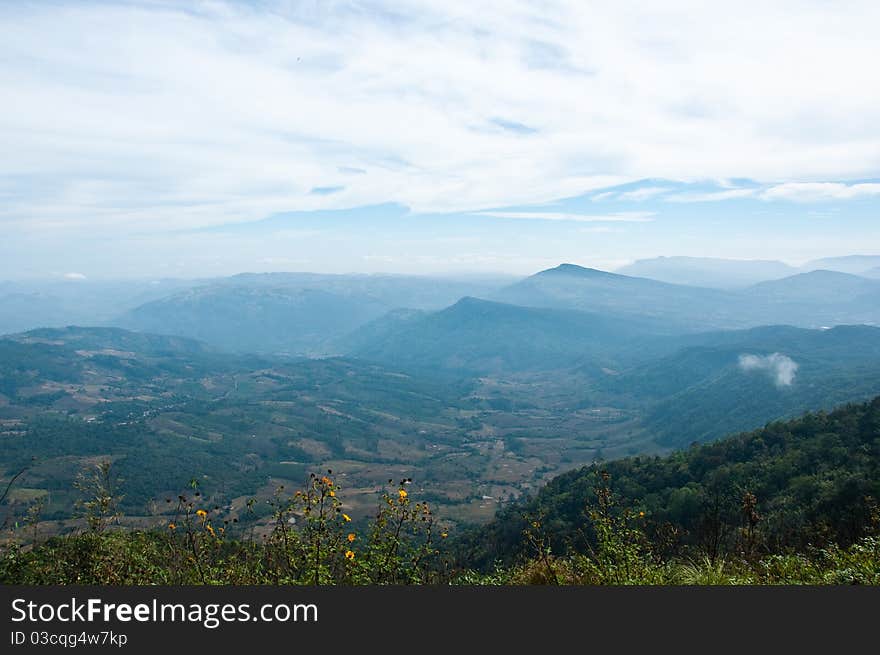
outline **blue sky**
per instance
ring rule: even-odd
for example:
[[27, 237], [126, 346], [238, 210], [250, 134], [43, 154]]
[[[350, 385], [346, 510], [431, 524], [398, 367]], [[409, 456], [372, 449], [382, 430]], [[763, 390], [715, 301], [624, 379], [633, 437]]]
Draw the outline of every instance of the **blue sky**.
[[0, 160], [0, 279], [80, 274], [89, 277], [205, 276], [268, 270], [446, 273], [489, 272], [529, 273], [565, 261], [612, 269], [635, 259], [663, 255], [769, 258], [798, 263], [821, 256], [880, 253], [880, 79], [879, 4], [872, 2], [710, 3], [676, 0], [661, 3], [611, 2], [221, 2], [91, 2], [85, 1], [0, 4], [0, 132], [5, 154]]

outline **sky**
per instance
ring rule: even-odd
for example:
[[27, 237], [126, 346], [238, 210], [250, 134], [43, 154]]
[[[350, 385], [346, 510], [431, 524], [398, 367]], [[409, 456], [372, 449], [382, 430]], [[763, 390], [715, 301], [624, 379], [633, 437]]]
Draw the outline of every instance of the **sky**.
[[659, 2], [377, 1], [45, 1], [0, 2], [0, 278], [201, 277], [251, 271], [442, 273], [501, 272], [527, 274], [565, 261], [610, 270], [640, 258], [668, 255], [779, 259], [795, 264], [825, 256], [880, 253], [880, 41], [880, 3], [870, 0], [711, 3], [679, 0]]

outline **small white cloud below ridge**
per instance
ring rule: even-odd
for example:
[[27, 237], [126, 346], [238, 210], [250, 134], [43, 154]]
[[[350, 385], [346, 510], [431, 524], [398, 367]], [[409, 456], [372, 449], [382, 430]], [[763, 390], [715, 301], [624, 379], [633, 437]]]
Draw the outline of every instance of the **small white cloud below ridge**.
[[783, 354], [776, 352], [769, 355], [740, 354], [738, 364], [740, 369], [746, 372], [759, 371], [767, 372], [778, 388], [788, 387], [793, 384], [799, 365], [791, 358]]

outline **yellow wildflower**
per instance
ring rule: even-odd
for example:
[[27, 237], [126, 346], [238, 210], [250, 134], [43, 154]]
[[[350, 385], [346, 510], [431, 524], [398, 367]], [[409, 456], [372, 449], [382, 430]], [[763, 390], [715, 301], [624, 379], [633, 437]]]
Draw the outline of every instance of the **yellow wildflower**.
[[353, 533], [349, 533], [347, 536], [347, 538], [348, 542], [352, 542], [355, 541], [356, 537], [357, 536]]
[[441, 538], [446, 539], [448, 537], [448, 533], [446, 532], [442, 532], [441, 534]]
[[355, 556], [355, 553], [350, 550], [346, 550], [345, 555], [346, 559], [350, 560], [354, 560]]
[[345, 522], [349, 522], [352, 520], [351, 517], [344, 513], [342, 513], [342, 517]]
[[401, 489], [398, 492], [400, 501], [401, 500], [403, 500], [407, 498], [408, 494], [405, 490]]
[[196, 511], [196, 515], [203, 518], [207, 516], [207, 512], [205, 510], [201, 509], [200, 509]]
[[177, 529], [176, 528], [176, 525], [172, 522], [168, 524], [168, 529], [173, 530]]

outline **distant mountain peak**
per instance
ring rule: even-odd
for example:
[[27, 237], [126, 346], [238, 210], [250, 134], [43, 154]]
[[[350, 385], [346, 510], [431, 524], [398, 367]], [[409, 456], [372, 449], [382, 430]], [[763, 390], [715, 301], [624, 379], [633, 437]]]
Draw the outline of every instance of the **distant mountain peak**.
[[829, 269], [817, 269], [797, 274], [790, 277], [804, 279], [809, 279], [824, 278], [846, 280], [862, 279], [860, 275]]
[[518, 315], [527, 315], [535, 309], [527, 307], [469, 296], [464, 296], [452, 305], [434, 314], [434, 316], [477, 315], [493, 315], [500, 318], [505, 316]]
[[814, 283], [818, 281], [822, 281], [850, 283], [870, 283], [867, 278], [854, 274], [838, 271], [826, 269], [818, 269], [800, 273], [777, 280], [772, 280], [756, 284], [753, 288], [769, 287], [776, 286], [790, 286], [796, 284]]
[[600, 270], [581, 266], [575, 264], [563, 263], [556, 267], [539, 272], [535, 275], [561, 275], [585, 277], [621, 277], [615, 274]]
[[860, 275], [872, 268], [880, 266], [880, 255], [855, 254], [846, 256], [830, 257], [813, 260], [806, 263], [801, 267], [805, 270], [812, 270], [823, 269]]
[[763, 281], [784, 278], [800, 271], [782, 261], [768, 260], [743, 260], [706, 257], [674, 256], [661, 256], [656, 258], [640, 259], [618, 269], [614, 272], [624, 275], [647, 278], [669, 283], [725, 289], [743, 288]]

